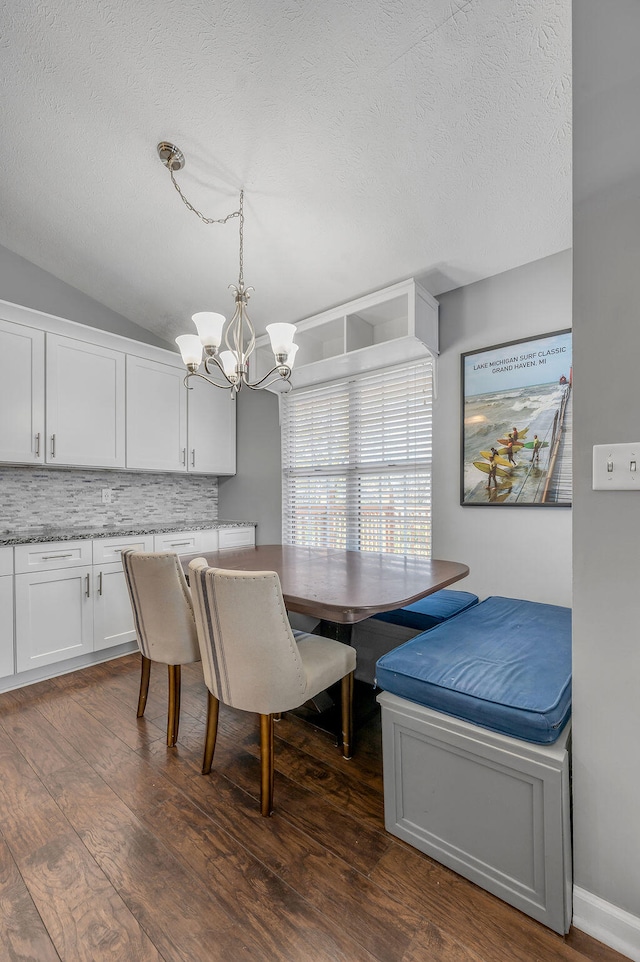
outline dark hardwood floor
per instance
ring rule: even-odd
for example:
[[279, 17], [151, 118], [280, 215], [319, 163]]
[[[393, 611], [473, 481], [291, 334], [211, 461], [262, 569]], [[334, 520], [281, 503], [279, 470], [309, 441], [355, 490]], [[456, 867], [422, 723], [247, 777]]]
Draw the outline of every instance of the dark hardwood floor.
[[218, 742], [211, 776], [200, 776], [207, 699], [199, 666], [184, 667], [180, 739], [175, 749], [165, 747], [167, 672], [154, 665], [145, 719], [135, 719], [140, 660], [134, 655], [0, 696], [0, 960], [159, 962], [337, 962], [619, 962], [623, 957], [574, 929], [565, 940], [384, 832], [379, 714], [374, 708], [358, 732], [354, 758], [345, 762], [330, 736], [291, 714], [276, 725], [275, 816], [266, 820], [259, 815], [258, 729], [255, 717], [221, 707]]

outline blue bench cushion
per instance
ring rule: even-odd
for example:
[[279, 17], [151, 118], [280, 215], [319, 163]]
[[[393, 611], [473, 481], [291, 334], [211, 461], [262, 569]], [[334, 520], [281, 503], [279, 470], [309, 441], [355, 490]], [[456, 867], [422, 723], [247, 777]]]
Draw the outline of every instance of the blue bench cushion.
[[376, 684], [385, 691], [502, 733], [536, 743], [549, 744], [556, 740], [569, 717], [571, 709], [571, 610], [567, 608], [494, 596], [386, 654], [377, 661]]
[[449, 619], [479, 602], [477, 595], [467, 592], [447, 589], [443, 589], [428, 596], [408, 606], [377, 614], [372, 617], [382, 621], [420, 631], [425, 631]]

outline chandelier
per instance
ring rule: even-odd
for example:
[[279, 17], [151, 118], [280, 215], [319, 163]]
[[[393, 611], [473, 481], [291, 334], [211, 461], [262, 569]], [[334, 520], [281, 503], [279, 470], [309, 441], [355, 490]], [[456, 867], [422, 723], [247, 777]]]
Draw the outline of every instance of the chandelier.
[[[223, 334], [226, 318], [220, 313], [200, 312], [191, 316], [198, 333], [181, 335], [175, 339], [188, 372], [185, 377], [185, 385], [191, 377], [198, 377], [215, 386], [230, 390], [234, 398], [244, 385], [253, 390], [266, 388], [275, 383], [284, 383], [291, 389], [290, 376], [297, 348], [293, 341], [297, 326], [286, 323], [275, 323], [267, 326], [275, 361], [274, 365], [264, 377], [253, 381], [249, 380], [249, 359], [255, 350], [255, 331], [247, 312], [247, 303], [253, 288], [245, 286], [243, 272], [243, 245], [244, 233], [243, 190], [239, 196], [239, 208], [221, 219], [207, 218], [186, 199], [173, 174], [185, 167], [185, 156], [179, 148], [169, 142], [162, 142], [157, 145], [158, 156], [169, 171], [173, 185], [188, 209], [194, 213], [206, 224], [224, 224], [237, 217], [239, 221], [239, 273], [237, 285], [229, 285], [235, 301], [235, 311]], [[223, 343], [226, 350], [218, 351]], [[201, 364], [206, 373], [200, 373]]]

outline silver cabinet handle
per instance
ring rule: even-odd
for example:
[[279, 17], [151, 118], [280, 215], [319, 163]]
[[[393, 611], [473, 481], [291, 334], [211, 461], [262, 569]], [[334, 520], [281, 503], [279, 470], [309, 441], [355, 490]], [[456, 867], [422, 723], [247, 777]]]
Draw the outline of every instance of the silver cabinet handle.
[[51, 457], [55, 459], [55, 443], [56, 435], [52, 433], [51, 438]]
[[98, 595], [102, 597], [103, 591], [103, 572], [101, 571], [99, 572], [98, 587]]
[[190, 541], [185, 541], [181, 542], [176, 542], [170, 543], [171, 548], [172, 547], [183, 546], [189, 546], [193, 543]]
[[186, 448], [183, 448], [182, 451], [182, 464], [186, 466]]
[[35, 436], [35, 457], [38, 458], [40, 457], [40, 438], [41, 436], [39, 431]]
[[88, 599], [90, 596], [90, 576], [87, 572], [86, 577], [86, 589], [85, 594]]
[[195, 448], [193, 448], [191, 454], [191, 464], [194, 468], [195, 467], [196, 459], [196, 453]]
[[73, 557], [73, 553], [67, 553], [65, 554], [61, 554], [43, 555], [42, 560], [54, 560], [60, 559], [69, 558]]

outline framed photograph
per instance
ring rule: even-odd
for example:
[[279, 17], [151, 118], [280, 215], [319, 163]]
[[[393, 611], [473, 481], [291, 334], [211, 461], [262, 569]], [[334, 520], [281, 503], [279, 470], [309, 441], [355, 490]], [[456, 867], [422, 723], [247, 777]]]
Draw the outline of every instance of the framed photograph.
[[570, 329], [469, 352], [462, 355], [461, 505], [469, 506], [570, 506], [572, 498], [571, 440], [572, 436], [572, 342]]

